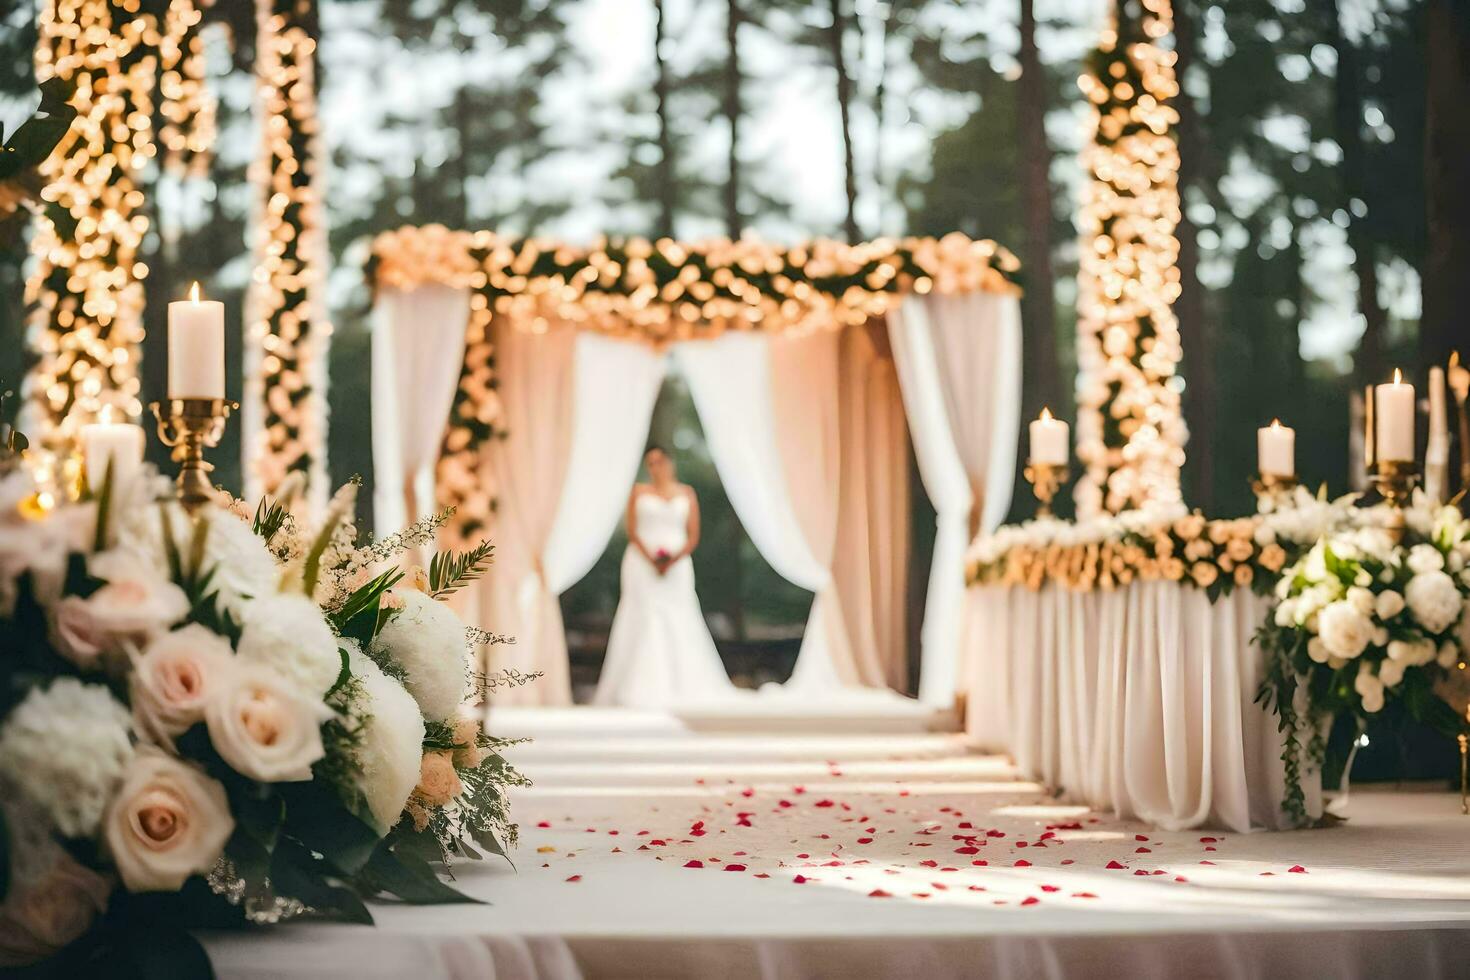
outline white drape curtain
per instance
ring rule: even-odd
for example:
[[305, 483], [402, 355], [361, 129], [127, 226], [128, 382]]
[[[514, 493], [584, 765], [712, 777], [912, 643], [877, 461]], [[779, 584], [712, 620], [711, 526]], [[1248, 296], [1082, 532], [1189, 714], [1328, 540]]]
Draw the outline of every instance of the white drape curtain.
[[431, 511], [434, 501], [433, 474], [464, 358], [465, 333], [470, 309], [469, 291], [427, 284], [410, 291], [389, 288], [381, 290], [376, 301], [372, 353], [372, 428], [375, 526], [380, 534], [393, 532]]
[[684, 343], [675, 352], [691, 391], [715, 465], [733, 507], [757, 548], [779, 574], [815, 596], [789, 690], [829, 690], [858, 684], [840, 601], [830, 569], [835, 538], [837, 511], [837, 334], [825, 332], [798, 339], [775, 340], [757, 333], [727, 333], [716, 340]]
[[[558, 595], [581, 579], [601, 555], [618, 522], [638, 470], [654, 404], [664, 372], [664, 359], [642, 344], [615, 341], [569, 329], [561, 336], [536, 335], [509, 328], [499, 348], [507, 376], [501, 386], [507, 409], [506, 468], [499, 469], [502, 491], [497, 516], [497, 558], [482, 594], [486, 622], [517, 641], [493, 651], [492, 666], [543, 672], [545, 676], [533, 684], [496, 694], [493, 704], [565, 705], [571, 703], [568, 651]], [[504, 550], [507, 546], [524, 549], [530, 560]], [[516, 441], [515, 425], [524, 426], [525, 442]]]
[[907, 297], [889, 316], [889, 333], [921, 480], [937, 514], [936, 538], [921, 635], [920, 699], [937, 707], [952, 703], [957, 687], [960, 641], [966, 630], [964, 596], [964, 555], [973, 531], [988, 531], [999, 525], [1009, 507], [1014, 476], [1019, 419], [1021, 335], [1018, 299], [1008, 295], [978, 293], [949, 296]]

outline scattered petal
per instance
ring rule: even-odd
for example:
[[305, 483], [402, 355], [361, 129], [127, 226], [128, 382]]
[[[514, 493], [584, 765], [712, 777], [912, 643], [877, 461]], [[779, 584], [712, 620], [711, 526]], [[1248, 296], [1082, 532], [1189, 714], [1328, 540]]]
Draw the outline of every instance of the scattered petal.
[[703, 868], [705, 864], [701, 861], [696, 859], [691, 859], [682, 866], [685, 868]]

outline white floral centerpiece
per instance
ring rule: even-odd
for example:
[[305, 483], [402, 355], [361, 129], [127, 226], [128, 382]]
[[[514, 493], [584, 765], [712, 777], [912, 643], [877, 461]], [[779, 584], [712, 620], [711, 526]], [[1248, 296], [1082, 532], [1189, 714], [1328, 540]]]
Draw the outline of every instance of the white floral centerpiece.
[[208, 961], [186, 930], [200, 925], [263, 924], [306, 915], [370, 923], [364, 899], [383, 892], [413, 903], [468, 901], [440, 878], [450, 859], [496, 853], [515, 838], [503, 791], [522, 782], [475, 720], [461, 711], [488, 687], [532, 678], [473, 676], [466, 665], [470, 646], [499, 638], [464, 625], [442, 599], [483, 572], [491, 548], [437, 556], [427, 571], [400, 565], [404, 550], [431, 542], [442, 516], [377, 542], [360, 543], [354, 520], [356, 485], [342, 488], [320, 527], [302, 528], [282, 503], [184, 513], [167, 484], [147, 469], [120, 487], [107, 474], [96, 492], [57, 502], [12, 458], [0, 459], [0, 848], [0, 968], [53, 959], [60, 974], [89, 975], [102, 961], [181, 977], [208, 975]]
[[1406, 515], [1408, 528], [1402, 541], [1397, 542], [1382, 525], [1383, 508], [1354, 511], [1349, 526], [1332, 528], [1276, 582], [1274, 607], [1258, 638], [1268, 660], [1260, 698], [1277, 712], [1286, 742], [1287, 795], [1283, 806], [1297, 820], [1306, 819], [1299, 774], [1304, 760], [1321, 765], [1330, 724], [1345, 713], [1360, 720], [1412, 718], [1453, 735], [1461, 731], [1457, 715], [1435, 692], [1436, 681], [1463, 657], [1460, 627], [1470, 589], [1470, 524], [1454, 507], [1432, 508], [1419, 501]]

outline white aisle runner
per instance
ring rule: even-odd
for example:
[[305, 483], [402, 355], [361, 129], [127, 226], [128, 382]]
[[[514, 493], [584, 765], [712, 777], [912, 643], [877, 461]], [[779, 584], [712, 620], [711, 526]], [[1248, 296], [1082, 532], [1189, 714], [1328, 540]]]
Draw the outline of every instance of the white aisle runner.
[[637, 712], [514, 713], [504, 724], [539, 737], [513, 754], [536, 783], [514, 800], [522, 834], [514, 871], [498, 862], [462, 870], [458, 885], [489, 905], [438, 907], [373, 906], [379, 928], [315, 925], [286, 928], [263, 940], [211, 935], [205, 942], [223, 979], [273, 977], [553, 978], [606, 977], [951, 977], [1176, 976], [1183, 962], [1196, 977], [1451, 976], [1470, 958], [1470, 852], [1462, 846], [1469, 823], [1450, 794], [1354, 791], [1351, 822], [1330, 830], [1244, 835], [1158, 832], [1053, 801], [1000, 757], [975, 754], [962, 736], [893, 726], [866, 735], [852, 729], [862, 720], [829, 718], [829, 732], [691, 732], [674, 719]]

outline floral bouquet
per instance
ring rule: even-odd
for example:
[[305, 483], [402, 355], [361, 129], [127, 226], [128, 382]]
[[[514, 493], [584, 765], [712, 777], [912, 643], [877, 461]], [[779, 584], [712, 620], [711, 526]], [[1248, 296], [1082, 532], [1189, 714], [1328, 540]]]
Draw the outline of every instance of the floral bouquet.
[[436, 556], [426, 571], [399, 564], [403, 551], [431, 541], [442, 516], [380, 541], [360, 544], [354, 522], [355, 484], [337, 493], [321, 526], [305, 530], [282, 503], [263, 502], [254, 512], [214, 505], [189, 515], [151, 469], [70, 500], [39, 487], [9, 459], [0, 475], [0, 858], [0, 968], [47, 961], [58, 975], [95, 975], [105, 970], [207, 977], [210, 968], [189, 927], [271, 923], [302, 916], [371, 922], [364, 899], [382, 893], [421, 903], [468, 901], [440, 878], [452, 858], [498, 853], [514, 838], [503, 791], [522, 782], [475, 720], [460, 713], [484, 688], [530, 678], [471, 676], [466, 647], [500, 639], [465, 626], [441, 599], [482, 573], [491, 548]]
[[1298, 733], [1307, 732], [1307, 754], [1314, 765], [1322, 764], [1330, 725], [1341, 715], [1354, 716], [1361, 727], [1370, 717], [1410, 718], [1455, 735], [1461, 731], [1457, 713], [1435, 693], [1436, 682], [1462, 658], [1462, 644], [1459, 631], [1470, 590], [1470, 525], [1453, 506], [1432, 510], [1420, 504], [1408, 513], [1405, 538], [1399, 543], [1379, 524], [1383, 508], [1357, 512], [1357, 527], [1335, 529], [1316, 543], [1301, 559], [1284, 571], [1275, 589], [1276, 605], [1257, 637], [1268, 658], [1260, 699], [1277, 711], [1286, 740], [1287, 795], [1283, 807], [1300, 821], [1306, 818], [1300, 779], [1302, 752]]

